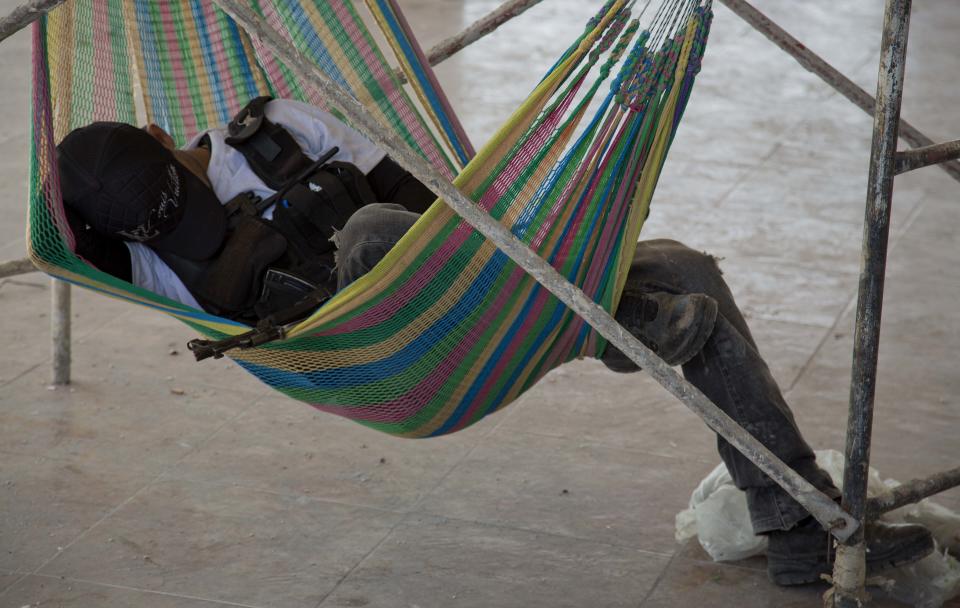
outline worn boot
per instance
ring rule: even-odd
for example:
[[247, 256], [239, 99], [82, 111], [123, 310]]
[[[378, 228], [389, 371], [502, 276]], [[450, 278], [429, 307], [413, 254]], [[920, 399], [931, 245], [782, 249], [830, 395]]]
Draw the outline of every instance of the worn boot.
[[[694, 357], [703, 347], [712, 332], [717, 316], [717, 302], [704, 294], [685, 294], [677, 295], [664, 292], [636, 293], [624, 292], [614, 318], [644, 344], [671, 365], [680, 365]], [[619, 372], [632, 372], [638, 369], [636, 365], [611, 344], [600, 358], [609, 369]]]
[[[768, 535], [768, 573], [773, 582], [782, 586], [801, 585], [820, 581], [822, 575], [832, 573], [835, 551], [832, 538], [812, 516], [788, 531], [774, 531]], [[877, 522], [865, 525], [867, 577], [889, 568], [911, 563], [924, 557], [934, 550], [934, 545], [931, 533], [925, 527], [914, 524], [891, 524]]]

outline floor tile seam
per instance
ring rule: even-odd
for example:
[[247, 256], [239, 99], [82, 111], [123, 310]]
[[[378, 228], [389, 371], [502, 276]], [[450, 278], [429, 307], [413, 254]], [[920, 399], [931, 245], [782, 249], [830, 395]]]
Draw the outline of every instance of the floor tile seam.
[[816, 359], [821, 352], [831, 336], [835, 335], [838, 331], [840, 323], [847, 313], [856, 302], [856, 290], [851, 294], [847, 299], [836, 316], [832, 325], [824, 330], [822, 336], [807, 358], [798, 370], [784, 392], [788, 393], [794, 389], [802, 378], [807, 374]]
[[[14, 579], [11, 583], [4, 588], [0, 589], [0, 599], [8, 593], [12, 589], [17, 586], [20, 582], [32, 575], [28, 572], [24, 573], [19, 573], [19, 577]], [[15, 576], [18, 573], [14, 573]]]
[[2, 388], [19, 381], [22, 378], [32, 373], [41, 366], [51, 361], [53, 357], [49, 357], [33, 365], [8, 380], [0, 381], [0, 388]]
[[53, 562], [73, 546], [84, 538], [94, 530], [98, 528], [102, 523], [110, 518], [148, 489], [160, 475], [155, 475], [153, 479], [145, 484], [135, 491], [118, 505], [110, 510], [91, 525], [80, 533], [72, 540], [56, 550], [53, 555], [36, 567], [30, 574], [35, 575], [39, 575], [41, 570], [45, 568]]
[[161, 591], [125, 585], [122, 585], [89, 579], [60, 576], [61, 575], [38, 574], [26, 575], [31, 576], [62, 581], [103, 587], [169, 597], [181, 599], [185, 599], [241, 608], [264, 608], [264, 606], [238, 603], [227, 600], [216, 599], [199, 596]]
[[[77, 332], [77, 326], [76, 319], [71, 317], [69, 325], [70, 336], [69, 343], [71, 347], [70, 370], [72, 375], [74, 361], [76, 360], [72, 351], [72, 347], [77, 341], [88, 337], [108, 324], [116, 322], [124, 317], [130, 315], [129, 311], [125, 311], [118, 316], [112, 318], [82, 332]], [[52, 354], [48, 354], [34, 365], [22, 373], [11, 379], [0, 383], [0, 388], [18, 380], [29, 373], [33, 372], [38, 367], [47, 364], [52, 364], [53, 358]], [[46, 331], [45, 338], [49, 339], [49, 333]], [[72, 302], [72, 293], [71, 295], [71, 304]]]
[[320, 598], [314, 608], [320, 608], [327, 599], [332, 596], [349, 577], [354, 572], [366, 562], [373, 553], [381, 547], [406, 518], [406, 516], [397, 519], [389, 528], [375, 545], [368, 551], [346, 572], [340, 577], [329, 591]]
[[735, 191], [750, 178], [757, 173], [758, 169], [762, 167], [767, 159], [771, 158], [783, 145], [779, 140], [780, 135], [785, 131], [787, 127], [775, 134], [776, 139], [768, 152], [757, 162], [750, 165], [750, 168], [740, 173], [734, 181], [717, 199], [713, 207], [716, 209], [722, 208], [724, 204]]
[[[836, 333], [842, 320], [856, 307], [858, 296], [858, 287], [855, 286], [846, 303], [839, 312], [835, 319], [833, 324], [825, 333], [804, 364], [798, 372], [788, 387], [787, 392], [793, 390], [813, 365], [814, 361], [821, 352], [829, 337]], [[894, 232], [888, 243], [888, 255], [894, 251], [899, 242], [920, 216], [927, 203], [928, 196], [923, 196], [910, 210], [902, 225]]]
[[[0, 380], [0, 389], [21, 381], [27, 376], [33, 373], [40, 367], [51, 362], [51, 357], [37, 363], [13, 377], [5, 380]], [[241, 398], [245, 395], [244, 391], [235, 388], [218, 386], [202, 385], [192, 385], [188, 386], [198, 386], [205, 389], [213, 389], [230, 393], [229, 397]], [[71, 381], [64, 385], [58, 385], [47, 383], [48, 390], [52, 392], [63, 390], [69, 391], [77, 386], [76, 382], [77, 378], [71, 374]], [[241, 408], [240, 413], [245, 413], [261, 404], [266, 400], [272, 398], [274, 395], [266, 394], [255, 399]], [[239, 413], [229, 417], [217, 427], [218, 432], [226, 424], [235, 420]], [[108, 384], [94, 381], [90, 384]], [[112, 396], [108, 386], [107, 397]]]
[[212, 481], [185, 477], [171, 477], [168, 472], [159, 473], [157, 478], [151, 481], [151, 485], [156, 485], [162, 483], [186, 483], [215, 488], [234, 488], [272, 496], [297, 500], [306, 500], [310, 502], [357, 509], [363, 509], [387, 515], [405, 515], [413, 510], [414, 504], [409, 507], [394, 509], [368, 504], [339, 500], [312, 495], [293, 492], [286, 492], [245, 483]]
[[[29, 280], [34, 274], [38, 275], [41, 279], [50, 277], [44, 275], [39, 269], [35, 268], [25, 272], [5, 276], [0, 279], [0, 287], [8, 283], [14, 286], [46, 291], [50, 290], [48, 284], [34, 282]], [[22, 243], [22, 236], [18, 236], [19, 241], [11, 241], [4, 244], [0, 244], [0, 249], [8, 247], [14, 244]], [[28, 256], [24, 255], [16, 260], [25, 259], [29, 260]], [[15, 260], [0, 260], [0, 263], [10, 262]]]
[[802, 271], [811, 271], [844, 278], [854, 277], [858, 276], [858, 269], [848, 270], [842, 267], [833, 267], [828, 270], [819, 265], [803, 262], [791, 257], [786, 258], [778, 257], [772, 253], [741, 253], [733, 250], [725, 255], [713, 256], [718, 257], [721, 264], [726, 261], [741, 262], [748, 262], [765, 266], [774, 266], [780, 268], [786, 267], [790, 269]]
[[[608, 449], [614, 451], [651, 456], [684, 462], [695, 462], [712, 465], [716, 465], [717, 462], [698, 457], [684, 457], [620, 445], [616, 445], [596, 440], [586, 439], [576, 439], [577, 444]], [[513, 435], [531, 435], [546, 438], [570, 441], [574, 441], [574, 439], [561, 435], [556, 435], [543, 432], [512, 429], [503, 429], [502, 432]], [[693, 411], [689, 409], [689, 413], [696, 415]]]
[[637, 605], [637, 608], [643, 608], [643, 607], [653, 595], [664, 579], [677, 559], [680, 552], [679, 550], [673, 553], [670, 558], [661, 570], [656, 579], [647, 592]]
[[[543, 536], [559, 540], [574, 541], [638, 552], [650, 556], [664, 558], [673, 556], [676, 552], [665, 552], [642, 548], [635, 545], [586, 537], [519, 525], [510, 525], [489, 521], [451, 516], [427, 509], [421, 509], [406, 514], [402, 523], [417, 516], [423, 516], [442, 519], [449, 522], [473, 525], [475, 526]], [[639, 524], [637, 530], [643, 529]]]
[[753, 321], [760, 321], [787, 324], [809, 329], [822, 330], [830, 329], [833, 325], [795, 318], [785, 318], [779, 315], [760, 312], [747, 306], [745, 306], [741, 311], [748, 324]]
[[[703, 564], [708, 565], [725, 568], [731, 568], [743, 571], [755, 573], [765, 573], [764, 569], [739, 565], [735, 562], [722, 561], [718, 561], [711, 559], [707, 559], [681, 556], [678, 551], [677, 563]], [[763, 553], [763, 555], [765, 559], [767, 554]]]
[[[0, 456], [6, 455], [27, 458], [41, 458], [56, 464], [76, 464], [76, 456], [71, 457], [54, 455], [49, 455], [45, 453], [32, 453], [4, 447], [0, 447]], [[143, 469], [135, 469], [128, 467], [120, 467], [111, 463], [109, 464], [97, 463], [92, 468], [112, 474], [115, 472], [124, 472], [134, 475], [140, 475], [151, 479], [150, 483], [154, 482], [159, 471]], [[82, 503], [92, 506], [106, 506], [101, 503], [88, 503]]]
[[407, 510], [407, 512], [412, 512], [421, 506], [425, 500], [441, 487], [457, 468], [471, 457], [478, 448], [483, 444], [485, 440], [492, 436], [501, 425], [509, 418], [513, 411], [511, 408], [504, 417], [479, 437], [471, 447], [462, 454], [437, 481], [437, 482], [427, 489], [425, 489]]
[[726, 211], [735, 212], [752, 218], [765, 216], [781, 222], [785, 225], [794, 223], [801, 220], [814, 220], [828, 226], [839, 226], [849, 229], [856, 229], [859, 233], [863, 223], [861, 217], [855, 220], [821, 217], [809, 212], [805, 213], [803, 208], [795, 206], [788, 206], [786, 210], [778, 208], [759, 207], [749, 203], [730, 202], [725, 207]]
[[[161, 467], [157, 477], [150, 483], [153, 484], [165, 480], [172, 469], [182, 464], [184, 460], [193, 455], [206, 446], [224, 429], [228, 426], [236, 422], [246, 415], [254, 408], [261, 404], [264, 400], [269, 398], [272, 395], [266, 395], [255, 399], [242, 408], [233, 415], [227, 417], [214, 429], [205, 437], [198, 441], [189, 449], [173, 462]], [[170, 478], [174, 480], [179, 480], [182, 478]]]

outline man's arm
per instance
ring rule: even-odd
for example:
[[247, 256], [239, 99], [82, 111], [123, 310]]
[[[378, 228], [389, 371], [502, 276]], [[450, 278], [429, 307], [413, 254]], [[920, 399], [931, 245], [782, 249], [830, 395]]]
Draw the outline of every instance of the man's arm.
[[367, 179], [375, 195], [378, 202], [399, 204], [405, 207], [408, 211], [423, 214], [436, 199], [436, 195], [432, 192], [418, 180], [389, 157], [384, 157], [367, 175]]
[[89, 227], [79, 215], [69, 207], [65, 207], [66, 216], [76, 241], [75, 253], [79, 256], [98, 269], [124, 281], [130, 282], [132, 278], [131, 260], [129, 252], [123, 241], [108, 238], [99, 234]]

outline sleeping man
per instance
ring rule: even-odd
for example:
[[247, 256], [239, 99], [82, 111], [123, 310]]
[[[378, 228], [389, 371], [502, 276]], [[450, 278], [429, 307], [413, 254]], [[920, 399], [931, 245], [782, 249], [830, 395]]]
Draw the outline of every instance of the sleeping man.
[[[104, 272], [192, 307], [252, 324], [318, 293], [333, 294], [372, 269], [435, 199], [430, 191], [357, 132], [322, 110], [294, 101], [258, 98], [243, 109], [229, 126], [199, 134], [179, 150], [168, 133], [154, 125], [141, 129], [118, 123], [97, 123], [72, 131], [57, 148], [63, 197], [79, 255]], [[668, 240], [640, 241], [615, 318], [670, 365], [681, 365], [685, 377], [789, 466], [827, 495], [838, 499], [841, 493], [818, 464], [760, 353], [713, 257]], [[768, 573], [778, 585], [814, 583], [833, 569], [830, 537], [799, 504], [723, 439], [718, 438], [719, 451], [737, 486], [746, 493], [754, 531], [768, 536]], [[929, 531], [918, 525], [890, 525], [879, 522], [866, 527], [868, 574], [920, 559], [934, 549]], [[633, 372], [639, 368], [610, 345], [600, 358], [612, 371]]]

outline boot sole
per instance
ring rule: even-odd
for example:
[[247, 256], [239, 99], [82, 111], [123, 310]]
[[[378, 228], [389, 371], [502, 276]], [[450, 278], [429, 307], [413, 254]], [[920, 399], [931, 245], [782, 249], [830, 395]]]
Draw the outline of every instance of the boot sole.
[[[826, 563], [821, 556], [810, 556], [782, 558], [782, 566], [777, 566], [768, 562], [768, 573], [772, 581], [779, 586], [794, 586], [814, 583], [822, 581], [822, 575], [832, 574], [833, 562]], [[925, 557], [933, 551], [934, 545], [931, 537], [927, 536], [919, 538], [887, 555], [881, 556], [875, 556], [867, 555], [867, 578], [888, 569], [905, 565], [915, 562]], [[773, 562], [780, 561], [775, 556]]]

